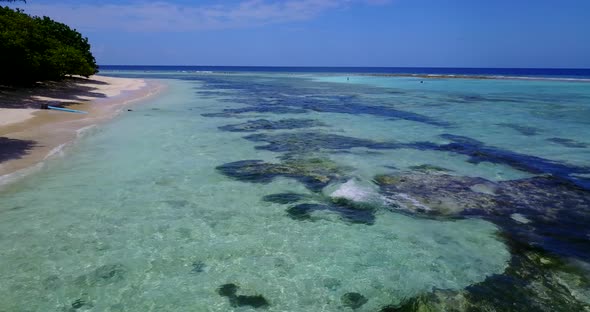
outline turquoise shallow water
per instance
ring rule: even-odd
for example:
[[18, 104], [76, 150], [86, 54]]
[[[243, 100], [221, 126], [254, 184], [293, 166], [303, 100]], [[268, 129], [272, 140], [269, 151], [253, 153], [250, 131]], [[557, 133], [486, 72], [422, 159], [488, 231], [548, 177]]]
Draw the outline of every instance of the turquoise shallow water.
[[[126, 72], [116, 75], [162, 79], [169, 87], [163, 95], [135, 106], [109, 123], [89, 130], [77, 144], [66, 149], [65, 155], [48, 161], [43, 170], [5, 188], [0, 195], [0, 311], [246, 311], [258, 308], [273, 311], [374, 311], [435, 290], [460, 291], [504, 273], [511, 264], [511, 248], [501, 233], [513, 231], [512, 225], [475, 213], [449, 216], [415, 213], [403, 203], [440, 206], [408, 192], [388, 193], [379, 182], [379, 175], [443, 170], [451, 176], [477, 178], [495, 183], [550, 175], [577, 187], [585, 187], [590, 170], [590, 89], [586, 83], [537, 81], [483, 80], [420, 80], [413, 78], [351, 77], [329, 75], [150, 73]], [[540, 246], [563, 259], [587, 260], [584, 238], [581, 247], [558, 242]], [[305, 206], [268, 199], [267, 195], [297, 193]], [[238, 286], [235, 293], [220, 295], [219, 287], [230, 284]], [[509, 212], [535, 221], [525, 208]], [[255, 164], [235, 161], [261, 160]], [[451, 211], [457, 205], [444, 202]]]

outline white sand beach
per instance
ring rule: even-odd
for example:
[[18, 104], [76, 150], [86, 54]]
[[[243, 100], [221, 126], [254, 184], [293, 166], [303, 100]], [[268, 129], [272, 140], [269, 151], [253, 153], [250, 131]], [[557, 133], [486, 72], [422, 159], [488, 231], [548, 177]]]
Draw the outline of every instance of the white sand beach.
[[[129, 104], [154, 95], [162, 89], [163, 85], [156, 82], [139, 79], [106, 77], [96, 75], [87, 79], [83, 78], [73, 78], [62, 82], [48, 83], [32, 88], [8, 88], [0, 90], [0, 150], [0, 176], [11, 174], [35, 165], [43, 161], [58, 148], [74, 141], [77, 137], [80, 130], [113, 117]], [[87, 112], [87, 114], [79, 114], [40, 109], [43, 104], [66, 107]]]

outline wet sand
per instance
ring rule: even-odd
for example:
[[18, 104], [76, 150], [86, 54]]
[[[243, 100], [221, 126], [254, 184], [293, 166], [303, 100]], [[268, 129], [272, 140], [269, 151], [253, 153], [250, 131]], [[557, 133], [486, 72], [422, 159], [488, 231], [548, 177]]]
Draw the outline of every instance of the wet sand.
[[[118, 78], [99, 76], [93, 76], [88, 79], [76, 78], [60, 83], [46, 84], [40, 87], [21, 89], [0, 89], [0, 185], [25, 174], [41, 165], [44, 160], [58, 152], [66, 145], [74, 141], [83, 130], [114, 117], [118, 113], [132, 103], [154, 95], [163, 89], [164, 85], [157, 82], [140, 79]], [[42, 104], [65, 107], [88, 112], [81, 114], [39, 109]]]

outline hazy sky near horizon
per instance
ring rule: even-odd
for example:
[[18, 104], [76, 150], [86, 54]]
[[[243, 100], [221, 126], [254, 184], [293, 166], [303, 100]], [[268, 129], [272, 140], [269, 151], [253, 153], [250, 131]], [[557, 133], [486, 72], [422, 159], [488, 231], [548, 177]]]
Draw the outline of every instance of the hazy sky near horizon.
[[174, 0], [152, 1], [131, 0], [112, 1], [65, 0], [60, 2], [44, 0], [29, 0], [25, 3], [12, 4], [33, 15], [45, 15], [76, 28], [89, 38], [99, 64], [150, 65], [323, 66], [506, 67], [555, 67], [590, 68], [590, 0], [290, 0], [249, 0], [203, 1]]

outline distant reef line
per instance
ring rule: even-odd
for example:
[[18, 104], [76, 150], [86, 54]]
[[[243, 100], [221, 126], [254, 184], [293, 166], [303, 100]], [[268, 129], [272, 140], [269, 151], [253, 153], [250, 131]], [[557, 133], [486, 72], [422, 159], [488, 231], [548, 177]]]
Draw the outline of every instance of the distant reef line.
[[[299, 75], [305, 75], [314, 74], [324, 76], [331, 76], [335, 75], [352, 77], [357, 76], [386, 77], [401, 77], [427, 79], [460, 79], [483, 80], [511, 80], [552, 81], [575, 82], [590, 82], [590, 77], [586, 78], [562, 77], [534, 76], [497, 75], [463, 74], [440, 74], [408, 73], [371, 73], [351, 72], [347, 73], [343, 72], [302, 72], [298, 71], [292, 72], [287, 71], [283, 72], [277, 71], [244, 71], [238, 70], [234, 71], [230, 70], [219, 71], [215, 70], [201, 70], [179, 69], [169, 71], [183, 73], [230, 75], [241, 75], [247, 73], [254, 73], [261, 74], [265, 73]], [[167, 71], [163, 69], [131, 69], [131, 71], [139, 71], [148, 73]], [[109, 69], [105, 71], [121, 71], [118, 69]]]
[[455, 74], [420, 74], [398, 73], [355, 73], [350, 76], [366, 76], [389, 77], [408, 77], [430, 79], [467, 79], [490, 80], [537, 80], [560, 81], [589, 82], [590, 82], [590, 78], [579, 78], [557, 77], [545, 77], [523, 76], [514, 76], [492, 75], [477, 75]]

